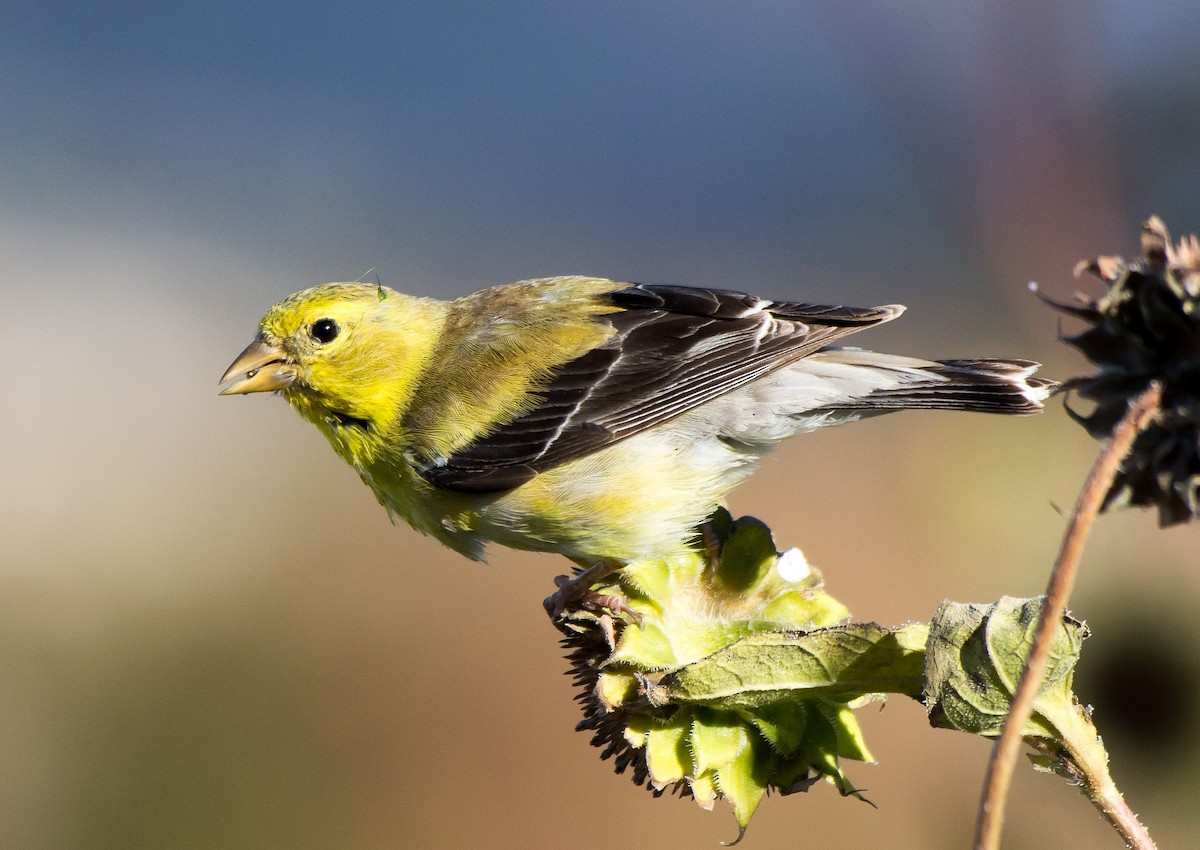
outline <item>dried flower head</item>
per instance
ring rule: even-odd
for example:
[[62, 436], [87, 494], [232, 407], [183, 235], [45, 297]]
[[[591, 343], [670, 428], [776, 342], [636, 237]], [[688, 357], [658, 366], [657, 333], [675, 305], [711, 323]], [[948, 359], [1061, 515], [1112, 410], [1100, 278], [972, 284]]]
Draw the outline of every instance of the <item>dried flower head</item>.
[[1131, 506], [1157, 506], [1162, 527], [1192, 520], [1200, 510], [1200, 262], [1200, 242], [1194, 234], [1173, 245], [1161, 219], [1153, 217], [1142, 226], [1142, 259], [1130, 263], [1118, 257], [1102, 257], [1078, 264], [1076, 275], [1088, 270], [1106, 283], [1108, 292], [1095, 299], [1077, 293], [1075, 303], [1062, 303], [1040, 296], [1050, 305], [1091, 325], [1080, 335], [1064, 339], [1100, 368], [1094, 375], [1074, 377], [1062, 387], [1095, 404], [1087, 416], [1068, 408], [1068, 413], [1096, 439], [1107, 439], [1133, 399], [1155, 381], [1163, 388], [1162, 413], [1137, 438], [1106, 497], [1105, 508]]

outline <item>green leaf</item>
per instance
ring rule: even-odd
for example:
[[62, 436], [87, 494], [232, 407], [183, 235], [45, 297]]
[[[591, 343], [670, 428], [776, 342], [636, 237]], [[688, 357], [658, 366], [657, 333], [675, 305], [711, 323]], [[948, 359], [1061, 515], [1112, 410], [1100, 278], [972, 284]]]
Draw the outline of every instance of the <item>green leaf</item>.
[[914, 630], [920, 632], [922, 626], [908, 626], [901, 630], [889, 630], [872, 623], [842, 625], [805, 632], [785, 631], [759, 632], [739, 640], [705, 658], [671, 672], [646, 691], [652, 704], [698, 703], [730, 709], [753, 708], [780, 701], [820, 697], [839, 697], [849, 699], [868, 693], [902, 693], [916, 698], [922, 691], [923, 654], [912, 648]]
[[[943, 602], [931, 624], [926, 659], [926, 682], [925, 703], [932, 725], [992, 737], [999, 735], [1031, 645], [1044, 598], [1018, 599], [1003, 597], [993, 605]], [[1022, 734], [1056, 739], [1059, 734], [1051, 718], [1075, 712], [1076, 705], [1069, 686], [1087, 628], [1081, 623], [1065, 616], [1053, 639], [1047, 673], [1034, 704], [1034, 713]]]

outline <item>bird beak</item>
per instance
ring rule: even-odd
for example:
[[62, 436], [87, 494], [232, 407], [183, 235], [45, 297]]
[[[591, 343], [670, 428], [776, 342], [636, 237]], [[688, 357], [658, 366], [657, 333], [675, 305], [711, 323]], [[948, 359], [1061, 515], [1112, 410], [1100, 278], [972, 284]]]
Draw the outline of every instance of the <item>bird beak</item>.
[[294, 368], [287, 363], [283, 351], [276, 345], [269, 343], [260, 333], [234, 361], [222, 376], [219, 383], [233, 382], [220, 391], [219, 395], [243, 394], [281, 390], [291, 385], [297, 377]]

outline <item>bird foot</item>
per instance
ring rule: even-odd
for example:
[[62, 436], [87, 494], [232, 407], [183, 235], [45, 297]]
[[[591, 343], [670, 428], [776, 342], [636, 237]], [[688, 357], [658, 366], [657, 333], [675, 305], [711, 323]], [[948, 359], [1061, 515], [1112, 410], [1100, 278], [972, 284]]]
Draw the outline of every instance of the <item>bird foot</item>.
[[568, 618], [572, 612], [585, 608], [618, 615], [626, 615], [639, 624], [643, 621], [640, 615], [632, 609], [623, 596], [602, 594], [591, 589], [596, 582], [619, 569], [621, 565], [602, 561], [573, 577], [562, 575], [555, 577], [554, 582], [558, 589], [544, 600], [543, 605], [551, 619], [556, 623]]

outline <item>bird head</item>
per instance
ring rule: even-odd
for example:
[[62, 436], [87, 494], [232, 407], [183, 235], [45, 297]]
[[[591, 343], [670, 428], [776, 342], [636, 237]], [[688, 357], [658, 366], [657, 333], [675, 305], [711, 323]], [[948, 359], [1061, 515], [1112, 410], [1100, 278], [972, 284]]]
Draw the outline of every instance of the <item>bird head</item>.
[[262, 319], [257, 336], [223, 374], [221, 395], [278, 391], [304, 416], [326, 430], [348, 427], [383, 429], [410, 395], [437, 335], [441, 315], [439, 302], [407, 296], [381, 286], [358, 283], [330, 283], [293, 294], [272, 307]]

